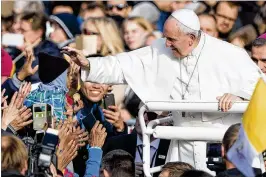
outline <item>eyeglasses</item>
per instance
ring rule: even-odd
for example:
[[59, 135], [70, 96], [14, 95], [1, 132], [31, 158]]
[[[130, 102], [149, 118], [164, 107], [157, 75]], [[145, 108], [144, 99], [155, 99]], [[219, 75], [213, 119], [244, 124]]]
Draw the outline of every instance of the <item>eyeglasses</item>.
[[107, 8], [107, 10], [112, 10], [115, 6], [116, 8], [116, 9], [120, 11], [127, 7], [127, 5], [125, 4], [109, 5], [108, 3]]
[[89, 35], [99, 35], [101, 34], [97, 32], [93, 32], [86, 29], [83, 29], [82, 32], [82, 34]]
[[226, 19], [232, 22], [235, 22], [236, 20], [236, 19], [229, 17], [226, 16], [221, 14], [216, 13], [216, 14], [218, 17]]

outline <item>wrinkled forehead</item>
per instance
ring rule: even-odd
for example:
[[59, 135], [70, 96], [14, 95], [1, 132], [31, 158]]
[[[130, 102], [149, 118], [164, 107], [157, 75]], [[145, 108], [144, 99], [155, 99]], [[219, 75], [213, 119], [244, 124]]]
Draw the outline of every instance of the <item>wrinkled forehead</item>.
[[163, 35], [166, 37], [172, 38], [181, 36], [182, 34], [182, 33], [179, 28], [178, 25], [177, 19], [176, 21], [174, 18], [168, 18], [164, 25]]

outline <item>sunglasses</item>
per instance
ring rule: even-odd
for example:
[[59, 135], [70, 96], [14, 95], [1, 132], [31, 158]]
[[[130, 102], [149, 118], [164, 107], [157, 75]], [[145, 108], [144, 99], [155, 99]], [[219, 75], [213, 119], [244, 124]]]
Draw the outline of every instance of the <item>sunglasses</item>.
[[99, 35], [101, 34], [97, 32], [93, 32], [86, 29], [83, 29], [82, 32], [82, 34], [89, 35]]
[[113, 10], [111, 9], [115, 8], [120, 11], [127, 7], [127, 5], [125, 4], [111, 5], [108, 4], [107, 6], [107, 10]]

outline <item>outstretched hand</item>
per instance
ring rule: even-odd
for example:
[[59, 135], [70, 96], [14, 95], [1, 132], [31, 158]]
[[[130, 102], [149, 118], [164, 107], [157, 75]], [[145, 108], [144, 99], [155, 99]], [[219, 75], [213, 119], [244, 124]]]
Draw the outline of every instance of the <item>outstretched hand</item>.
[[83, 67], [89, 67], [89, 62], [84, 55], [81, 50], [79, 50], [69, 47], [64, 47], [62, 51], [62, 53], [66, 53], [71, 57], [72, 61], [74, 61], [78, 66]]

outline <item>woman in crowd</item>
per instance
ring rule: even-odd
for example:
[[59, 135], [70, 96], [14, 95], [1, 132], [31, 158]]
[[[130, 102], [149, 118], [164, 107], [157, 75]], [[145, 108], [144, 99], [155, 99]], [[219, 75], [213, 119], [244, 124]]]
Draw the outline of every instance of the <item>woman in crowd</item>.
[[90, 18], [86, 20], [85, 21], [82, 27], [82, 34], [87, 35], [96, 35], [97, 37], [97, 54], [99, 54], [103, 56], [112, 55], [123, 52], [124, 51], [123, 42], [120, 36], [120, 34], [118, 28], [116, 24], [111, 18], [101, 17], [99, 18]]
[[[87, 35], [96, 35], [97, 37], [97, 54], [102, 55], [100, 56], [114, 55], [119, 53], [124, 52], [124, 44], [122, 39], [118, 28], [114, 20], [110, 18], [104, 17], [100, 17], [96, 18], [88, 18], [84, 23], [82, 26], [82, 34]], [[126, 87], [125, 85], [116, 85], [112, 87], [112, 92], [113, 94], [114, 92], [116, 105], [120, 108], [122, 108], [123, 107], [122, 102], [124, 99], [124, 95]]]
[[126, 46], [128, 50], [134, 50], [143, 47], [145, 44], [146, 36], [152, 32], [153, 30], [152, 26], [148, 21], [141, 17], [130, 17], [123, 22], [122, 27], [123, 36]]

